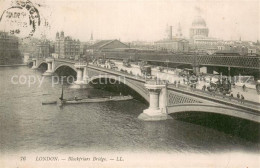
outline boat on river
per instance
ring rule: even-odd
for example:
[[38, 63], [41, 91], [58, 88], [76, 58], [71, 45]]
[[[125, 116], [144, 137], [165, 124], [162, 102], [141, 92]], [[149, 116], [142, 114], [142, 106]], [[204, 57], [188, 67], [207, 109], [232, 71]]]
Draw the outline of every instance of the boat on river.
[[120, 95], [121, 96], [114, 96], [98, 97], [92, 97], [82, 98], [66, 99], [62, 99], [61, 102], [63, 104], [72, 104], [89, 103], [95, 103], [102, 102], [119, 101], [129, 100], [133, 99], [133, 97], [129, 95], [128, 96], [124, 96]]
[[61, 104], [72, 104], [89, 103], [93, 103], [104, 102], [117, 101], [121, 101], [130, 100], [134, 98], [130, 95], [125, 96], [120, 94], [119, 96], [110, 96], [94, 97], [90, 97], [90, 96], [83, 98], [79, 98], [75, 97], [70, 99], [64, 99], [63, 96], [63, 88], [62, 86], [62, 91], [60, 99], [59, 97]]
[[46, 102], [42, 102], [42, 105], [57, 104], [57, 101], [44, 101]]

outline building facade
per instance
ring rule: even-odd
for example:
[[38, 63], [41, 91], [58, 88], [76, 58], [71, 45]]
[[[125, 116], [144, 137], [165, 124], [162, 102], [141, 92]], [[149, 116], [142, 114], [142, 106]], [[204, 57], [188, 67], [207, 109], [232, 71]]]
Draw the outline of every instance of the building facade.
[[260, 47], [257, 47], [257, 45], [254, 45], [249, 42], [237, 41], [226, 41], [219, 45], [218, 47], [218, 51], [235, 52], [239, 53], [240, 55], [247, 56], [254, 56], [259, 55], [260, 51]]
[[87, 48], [88, 48], [89, 45], [90, 47], [90, 43], [88, 42], [81, 42], [80, 45], [80, 56], [83, 57], [85, 56]]
[[47, 40], [44, 40], [40, 41], [37, 45], [37, 58], [46, 58], [50, 57], [50, 42]]
[[173, 38], [171, 39], [158, 41], [154, 43], [157, 50], [166, 50], [176, 52], [188, 52], [189, 50], [189, 41], [185, 39], [181, 38]]
[[6, 32], [4, 32], [0, 31], [0, 64], [6, 64], [21, 63], [22, 61], [21, 54], [19, 48], [19, 41], [18, 37], [11, 35], [10, 35]]
[[77, 57], [79, 57], [80, 53], [80, 41], [78, 40], [73, 39], [69, 36], [64, 37], [64, 32], [62, 31], [59, 35], [59, 32], [56, 33], [55, 49], [55, 53], [59, 55], [57, 56], [60, 58], [66, 58], [73, 59]]
[[157, 50], [162, 50], [172, 52], [188, 52], [189, 50], [189, 41], [184, 38], [182, 34], [182, 31], [180, 23], [178, 23], [178, 28], [177, 26], [175, 37], [173, 34], [173, 28], [174, 27], [170, 26], [167, 28], [167, 32], [168, 34], [166, 39], [161, 40], [154, 42], [154, 48]]

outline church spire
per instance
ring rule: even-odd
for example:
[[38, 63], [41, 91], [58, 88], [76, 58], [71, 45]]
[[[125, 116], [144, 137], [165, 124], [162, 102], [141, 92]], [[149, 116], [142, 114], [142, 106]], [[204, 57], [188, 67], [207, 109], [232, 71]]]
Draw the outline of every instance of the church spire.
[[93, 32], [91, 32], [91, 36], [90, 40], [93, 41]]

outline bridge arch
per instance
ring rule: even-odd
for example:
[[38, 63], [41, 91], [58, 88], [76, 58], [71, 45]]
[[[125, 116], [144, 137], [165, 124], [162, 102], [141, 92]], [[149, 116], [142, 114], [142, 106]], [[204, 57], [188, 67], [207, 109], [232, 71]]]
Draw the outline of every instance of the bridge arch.
[[69, 67], [70, 68], [76, 72], [77, 72], [76, 67], [75, 69], [74, 65], [64, 64], [59, 64], [61, 65], [56, 66], [53, 72], [56, 72], [59, 68], [64, 67]]
[[240, 109], [228, 107], [226, 106], [220, 106], [215, 104], [211, 104], [193, 103], [189, 103], [191, 104], [186, 103], [184, 104], [178, 104], [170, 106], [167, 107], [168, 114], [171, 114], [185, 112], [199, 112], [212, 113], [230, 116], [234, 117], [241, 118], [252, 121], [257, 122], [259, 122], [260, 118], [260, 116], [256, 117], [257, 116], [253, 113], [250, 113]]
[[73, 78], [74, 80], [77, 75], [77, 72], [73, 65], [61, 64], [55, 65], [54, 63], [54, 68], [53, 73], [59, 76], [65, 76], [69, 77], [67, 76], [71, 76], [75, 77]]
[[37, 67], [38, 69], [41, 65], [46, 64], [48, 66], [47, 62], [46, 61], [42, 61], [38, 63]]
[[29, 67], [30, 69], [33, 65], [33, 61], [28, 61], [27, 64]]
[[90, 83], [97, 79], [112, 79], [120, 83], [122, 83], [130, 88], [139, 94], [145, 101], [149, 103], [149, 95], [148, 91], [144, 88], [140, 86], [139, 86], [133, 82], [132, 82], [128, 79], [124, 78], [120, 76], [108, 75], [104, 74], [106, 75], [102, 75], [94, 76], [90, 78], [89, 78], [88, 82]]

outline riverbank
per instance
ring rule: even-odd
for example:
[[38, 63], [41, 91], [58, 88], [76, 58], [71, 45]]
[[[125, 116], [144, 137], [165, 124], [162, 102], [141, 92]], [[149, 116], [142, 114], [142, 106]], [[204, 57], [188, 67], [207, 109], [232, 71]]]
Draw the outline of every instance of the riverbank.
[[27, 64], [12, 64], [10, 65], [0, 65], [0, 67], [9, 67], [22, 66], [27, 66]]

